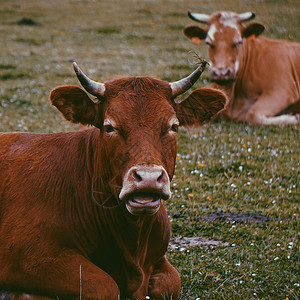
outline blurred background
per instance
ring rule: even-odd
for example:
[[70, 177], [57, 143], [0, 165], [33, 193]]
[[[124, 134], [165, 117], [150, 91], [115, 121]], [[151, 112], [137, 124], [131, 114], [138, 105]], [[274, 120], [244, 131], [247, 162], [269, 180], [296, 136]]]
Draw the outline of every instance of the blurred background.
[[[48, 104], [48, 96], [51, 89], [58, 85], [67, 84], [77, 84], [72, 68], [71, 61], [76, 60], [81, 68], [91, 77], [100, 81], [106, 81], [118, 75], [148, 75], [167, 80], [176, 80], [190, 73], [195, 67], [195, 52], [202, 57], [206, 57], [206, 45], [195, 46], [181, 33], [185, 26], [194, 22], [187, 17], [188, 10], [210, 14], [218, 10], [233, 10], [237, 12], [254, 11], [258, 14], [256, 20], [265, 23], [267, 30], [264, 36], [300, 41], [300, 0], [260, 0], [255, 1], [241, 0], [229, 0], [225, 1], [209, 0], [163, 0], [124, 0], [120, 1], [108, 0], [52, 0], [48, 1], [36, 0], [1, 0], [0, 17], [0, 80], [1, 84], [0, 97], [0, 115], [1, 119], [0, 130], [36, 130], [37, 125], [39, 131], [52, 131], [53, 127], [62, 130], [70, 125], [60, 125], [57, 113], [53, 114]], [[36, 123], [47, 119], [47, 122], [40, 126]], [[31, 111], [38, 111], [38, 116], [30, 114]], [[201, 80], [207, 85], [206, 76]]]

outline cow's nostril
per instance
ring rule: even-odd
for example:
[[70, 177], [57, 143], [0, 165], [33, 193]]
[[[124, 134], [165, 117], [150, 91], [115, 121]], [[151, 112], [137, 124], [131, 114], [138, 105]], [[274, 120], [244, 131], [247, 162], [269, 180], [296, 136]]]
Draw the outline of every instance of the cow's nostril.
[[136, 170], [133, 172], [134, 179], [135, 179], [139, 182], [140, 182], [144, 179], [143, 178], [140, 174], [137, 173], [140, 171]]
[[157, 182], [159, 182], [163, 181], [164, 174], [162, 171], [160, 175], [157, 179]]
[[212, 70], [212, 74], [215, 78], [216, 76], [217, 78], [218, 74], [217, 70]]
[[228, 76], [228, 78], [231, 74], [230, 70], [228, 69], [225, 74], [225, 76]]

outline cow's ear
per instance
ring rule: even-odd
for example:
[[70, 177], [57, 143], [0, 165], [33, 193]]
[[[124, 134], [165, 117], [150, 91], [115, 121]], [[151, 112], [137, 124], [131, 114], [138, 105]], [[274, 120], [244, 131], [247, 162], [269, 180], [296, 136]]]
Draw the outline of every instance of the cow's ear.
[[84, 91], [80, 88], [76, 86], [61, 86], [52, 90], [50, 94], [50, 98], [51, 102], [63, 115], [66, 119], [74, 123], [80, 123], [84, 125], [93, 125], [99, 127], [101, 123], [100, 116], [102, 115], [100, 111], [102, 105], [98, 103], [93, 102]]
[[256, 36], [256, 37], [263, 33], [265, 29], [265, 26], [260, 23], [253, 23], [249, 25], [242, 30], [242, 35], [245, 39], [246, 38], [252, 35]]
[[201, 28], [198, 26], [190, 25], [192, 26], [189, 26], [185, 27], [183, 33], [184, 31], [185, 36], [187, 36], [192, 42], [192, 43], [196, 44], [200, 44], [201, 42], [201, 40], [203, 40], [206, 38], [207, 32], [206, 30]]
[[201, 125], [202, 124], [213, 119], [220, 111], [224, 109], [228, 100], [224, 93], [218, 89], [204, 88], [199, 88], [192, 92], [186, 99], [179, 103], [175, 103], [175, 108], [177, 115], [178, 120], [179, 118], [180, 125], [185, 126]]

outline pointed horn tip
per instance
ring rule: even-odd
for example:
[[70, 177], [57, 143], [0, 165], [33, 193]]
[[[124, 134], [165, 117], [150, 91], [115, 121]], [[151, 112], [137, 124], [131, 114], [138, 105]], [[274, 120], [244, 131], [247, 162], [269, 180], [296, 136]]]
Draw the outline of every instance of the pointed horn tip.
[[207, 61], [203, 60], [202, 60], [199, 65], [197, 69], [195, 71], [197, 74], [199, 71], [200, 75], [201, 75], [204, 71], [208, 63]]
[[170, 84], [172, 91], [172, 93], [173, 97], [177, 97], [178, 95], [182, 94], [188, 90], [194, 85], [201, 75], [205, 69], [207, 62], [204, 60], [202, 60], [200, 65], [188, 76], [187, 77], [175, 82], [171, 82]]
[[199, 66], [203, 67], [204, 70], [205, 68], [208, 63], [206, 60], [202, 60], [201, 63], [201, 65]]
[[105, 85], [102, 83], [97, 82], [93, 80], [92, 80], [85, 75], [78, 66], [76, 62], [73, 62], [72, 64], [76, 75], [79, 81], [84, 89], [91, 94], [95, 96], [104, 96], [105, 90]]
[[250, 11], [243, 13], [239, 14], [239, 15], [241, 22], [243, 22], [251, 20], [255, 18], [256, 16], [256, 15], [255, 11]]
[[73, 67], [73, 68], [76, 74], [79, 73], [79, 68], [77, 63], [75, 62], [72, 63]]
[[191, 11], [188, 11], [188, 17], [193, 20], [196, 21], [197, 21], [197, 20]]
[[204, 24], [208, 24], [209, 22], [209, 15], [200, 13], [193, 13], [190, 11], [188, 11], [188, 17], [193, 20], [197, 22], [204, 23]]

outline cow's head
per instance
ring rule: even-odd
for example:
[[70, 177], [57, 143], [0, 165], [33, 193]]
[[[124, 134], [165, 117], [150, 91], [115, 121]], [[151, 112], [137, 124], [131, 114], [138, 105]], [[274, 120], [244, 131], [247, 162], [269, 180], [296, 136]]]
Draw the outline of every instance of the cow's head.
[[264, 30], [264, 25], [257, 23], [252, 23], [246, 27], [241, 23], [252, 19], [256, 16], [254, 12], [248, 12], [240, 14], [237, 14], [233, 12], [219, 12], [215, 13], [210, 16], [205, 14], [188, 12], [190, 18], [196, 21], [207, 24], [207, 27], [203, 29], [197, 26], [188, 26], [184, 29], [184, 33], [193, 43], [198, 44], [203, 40], [207, 43], [209, 58], [212, 64], [210, 76], [212, 81], [221, 84], [226, 84], [235, 80], [237, 72], [239, 68], [239, 57], [241, 53], [243, 39], [252, 36], [254, 37], [260, 35]]
[[60, 110], [66, 119], [72, 122], [92, 125], [100, 129], [100, 137], [99, 154], [101, 172], [108, 172], [112, 175], [108, 180], [115, 197], [125, 202], [128, 211], [134, 215], [153, 214], [157, 212], [163, 199], [169, 199], [171, 195], [170, 182], [174, 173], [177, 145], [177, 131], [179, 125], [199, 125], [210, 119], [225, 107], [226, 98], [220, 90], [203, 88], [194, 90], [184, 101], [178, 103], [175, 98], [189, 89], [196, 81], [204, 69], [204, 64], [199, 67], [188, 77], [178, 81], [170, 83], [149, 77], [126, 77], [103, 83], [96, 82], [88, 78], [74, 62], [74, 69], [79, 80], [86, 91], [97, 97], [94, 101], [89, 98], [85, 91], [75, 86], [64, 86], [58, 87], [52, 91], [50, 97], [52, 104]]

